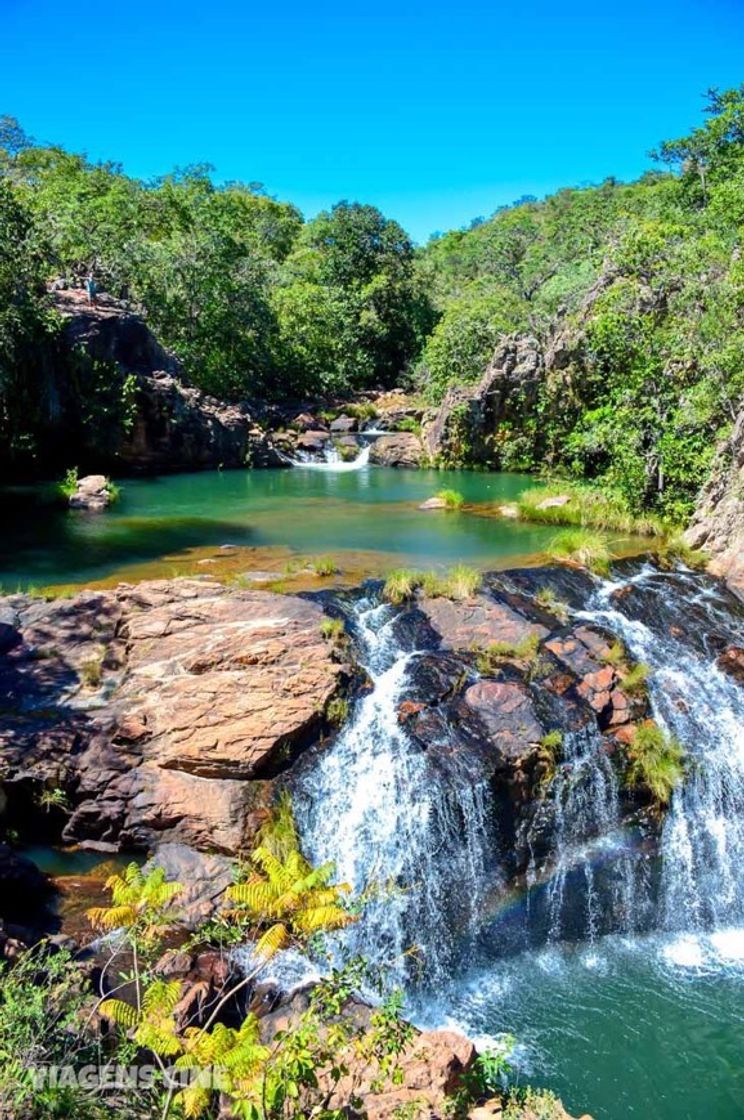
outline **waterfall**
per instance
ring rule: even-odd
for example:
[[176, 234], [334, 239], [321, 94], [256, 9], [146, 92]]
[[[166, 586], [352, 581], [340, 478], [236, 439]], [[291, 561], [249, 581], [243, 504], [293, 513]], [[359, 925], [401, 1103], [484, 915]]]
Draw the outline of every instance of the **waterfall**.
[[428, 983], [450, 974], [456, 959], [475, 938], [491, 848], [490, 796], [485, 783], [473, 782], [472, 775], [440, 774], [431, 768], [424, 751], [412, 741], [398, 720], [398, 705], [416, 653], [404, 653], [392, 633], [396, 610], [367, 598], [353, 606], [350, 621], [373, 689], [359, 700], [348, 724], [328, 750], [319, 754], [293, 787], [294, 804], [306, 853], [315, 863], [334, 861], [338, 877], [366, 898], [363, 919], [342, 935], [345, 952], [360, 953], [385, 966], [394, 979], [412, 981], [425, 972]]
[[[744, 924], [744, 701], [741, 686], [718, 669], [709, 635], [719, 633], [718, 650], [725, 641], [743, 643], [744, 625], [709, 580], [687, 573], [665, 574], [646, 567], [624, 584], [607, 583], [599, 590], [585, 617], [602, 622], [621, 637], [634, 659], [650, 665], [649, 693], [655, 722], [678, 739], [689, 755], [686, 779], [675, 793], [664, 823], [661, 844], [661, 881], [657, 923], [664, 929], [700, 931]], [[633, 610], [626, 603], [627, 588], [641, 595]]]

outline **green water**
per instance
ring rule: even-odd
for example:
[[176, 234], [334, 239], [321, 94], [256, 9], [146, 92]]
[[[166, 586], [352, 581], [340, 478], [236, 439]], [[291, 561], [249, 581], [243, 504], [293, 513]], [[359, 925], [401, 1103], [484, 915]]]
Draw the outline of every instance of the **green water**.
[[574, 1116], [588, 1112], [597, 1120], [740, 1120], [744, 1115], [744, 929], [730, 929], [704, 936], [684, 935], [602, 939], [594, 946], [564, 947], [526, 953], [473, 974], [442, 1000], [443, 1013], [475, 1037], [506, 1032], [516, 1036], [520, 1082], [552, 1088]]
[[2, 496], [4, 530], [0, 544], [0, 585], [4, 590], [107, 578], [127, 567], [173, 556], [174, 562], [189, 549], [226, 544], [257, 547], [281, 546], [300, 553], [314, 554], [350, 550], [392, 553], [404, 563], [422, 566], [462, 562], [483, 566], [542, 550], [555, 531], [461, 511], [419, 511], [416, 505], [444, 487], [460, 491], [467, 502], [501, 502], [514, 498], [531, 480], [521, 475], [460, 472], [408, 471], [371, 467], [355, 471], [338, 472], [308, 469], [208, 472], [124, 481], [120, 502], [102, 515], [44, 506], [41, 491], [6, 491]]

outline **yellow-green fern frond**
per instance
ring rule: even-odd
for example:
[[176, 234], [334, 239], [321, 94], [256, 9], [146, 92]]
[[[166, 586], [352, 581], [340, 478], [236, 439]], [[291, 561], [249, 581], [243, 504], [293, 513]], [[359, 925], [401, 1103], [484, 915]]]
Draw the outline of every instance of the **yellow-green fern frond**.
[[257, 955], [267, 960], [274, 956], [277, 952], [288, 944], [289, 940], [289, 933], [286, 926], [282, 923], [276, 923], [269, 928], [259, 939], [256, 945], [255, 951]]
[[228, 899], [245, 907], [258, 916], [272, 912], [277, 899], [277, 889], [271, 884], [263, 880], [235, 884], [229, 887], [226, 892]]
[[275, 886], [283, 890], [288, 888], [292, 882], [292, 876], [288, 871], [285, 865], [270, 851], [264, 847], [258, 847], [252, 854], [252, 859], [263, 870], [272, 886]]
[[212, 1095], [209, 1089], [197, 1083], [189, 1086], [178, 1092], [174, 1098], [174, 1102], [188, 1120], [195, 1120], [207, 1111], [211, 1103]]
[[303, 910], [294, 915], [293, 921], [296, 928], [302, 932], [308, 934], [339, 929], [349, 925], [355, 920], [354, 916], [341, 908], [333, 905], [311, 907]]
[[181, 994], [181, 980], [175, 980], [168, 981], [162, 980], [155, 980], [148, 987], [143, 998], [143, 1010], [146, 1015], [155, 1016], [167, 1016], [172, 1014], [177, 1004]]
[[136, 1027], [140, 1021], [141, 1015], [135, 1007], [119, 999], [112, 998], [103, 1001], [99, 1008], [100, 1014], [127, 1030]]
[[121, 904], [108, 908], [100, 907], [92, 908], [86, 911], [87, 916], [94, 928], [108, 932], [133, 925], [137, 919], [136, 910], [130, 905]]

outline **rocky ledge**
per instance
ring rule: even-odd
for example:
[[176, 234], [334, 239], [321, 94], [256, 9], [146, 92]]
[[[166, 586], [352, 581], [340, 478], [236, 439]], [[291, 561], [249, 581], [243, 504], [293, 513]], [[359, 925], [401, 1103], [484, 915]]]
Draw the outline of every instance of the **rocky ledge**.
[[329, 730], [326, 708], [345, 687], [350, 668], [321, 633], [322, 608], [306, 600], [264, 592], [230, 590], [206, 579], [150, 582], [48, 602], [19, 595], [2, 600], [0, 634], [0, 702], [5, 712], [0, 737], [9, 818], [19, 824], [45, 788], [62, 791], [72, 812], [64, 828], [64, 839], [108, 850], [151, 847], [161, 841], [179, 841], [201, 850], [235, 853], [249, 842], [270, 794], [270, 780], [287, 767], [298, 752]]

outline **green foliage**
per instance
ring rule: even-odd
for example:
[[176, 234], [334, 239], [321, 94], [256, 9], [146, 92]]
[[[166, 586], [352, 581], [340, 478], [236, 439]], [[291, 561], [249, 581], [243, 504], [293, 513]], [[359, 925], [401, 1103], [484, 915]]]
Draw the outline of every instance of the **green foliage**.
[[661, 807], [667, 806], [674, 791], [684, 778], [685, 750], [678, 741], [652, 721], [648, 721], [636, 728], [633, 739], [628, 749], [630, 763], [625, 777], [629, 787], [641, 786], [646, 788], [656, 803]]
[[445, 503], [446, 509], [459, 510], [464, 505], [464, 498], [462, 494], [457, 491], [450, 489], [444, 489], [437, 492], [436, 497]]
[[480, 572], [465, 565], [456, 565], [443, 576], [431, 572], [422, 574], [420, 578], [420, 585], [424, 594], [430, 597], [440, 597], [455, 600], [462, 600], [470, 598], [476, 594], [483, 580]]
[[349, 701], [344, 697], [335, 697], [330, 700], [326, 706], [326, 716], [330, 723], [340, 726], [345, 722], [348, 717], [349, 711]]
[[130, 863], [121, 875], [115, 874], [106, 879], [105, 888], [112, 893], [112, 906], [90, 908], [86, 914], [94, 928], [102, 932], [108, 932], [123, 929], [132, 943], [148, 949], [157, 944], [166, 930], [172, 925], [175, 918], [173, 903], [182, 889], [181, 884], [166, 880], [165, 871], [159, 866], [146, 873], [138, 864]]
[[67, 470], [61, 482], [57, 483], [57, 491], [61, 497], [68, 499], [74, 495], [77, 491], [79, 480], [79, 472], [77, 467], [72, 467]]
[[549, 546], [549, 555], [556, 560], [587, 568], [596, 574], [605, 576], [609, 573], [610, 553], [605, 538], [599, 534], [583, 529], [565, 530], [554, 537]]
[[335, 643], [340, 642], [345, 636], [345, 627], [342, 619], [330, 618], [325, 618], [321, 621], [320, 628], [321, 636], [326, 640]]
[[606, 664], [613, 666], [618, 666], [624, 663], [627, 659], [627, 653], [622, 642], [616, 639], [602, 656], [602, 661]]
[[[661, 535], [664, 531], [664, 525], [658, 517], [647, 515], [638, 516], [630, 510], [626, 500], [621, 494], [605, 489], [563, 482], [529, 489], [520, 494], [517, 500], [518, 513], [521, 520], [557, 525], [576, 526], [616, 531], [630, 535]], [[564, 504], [550, 506], [549, 501], [556, 498], [569, 498]]]

